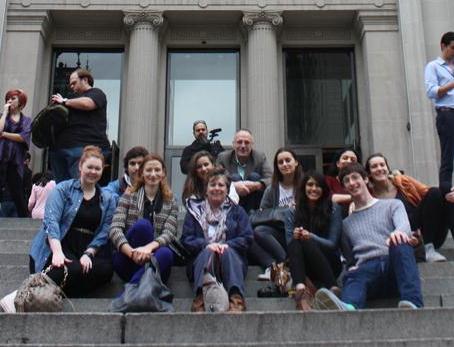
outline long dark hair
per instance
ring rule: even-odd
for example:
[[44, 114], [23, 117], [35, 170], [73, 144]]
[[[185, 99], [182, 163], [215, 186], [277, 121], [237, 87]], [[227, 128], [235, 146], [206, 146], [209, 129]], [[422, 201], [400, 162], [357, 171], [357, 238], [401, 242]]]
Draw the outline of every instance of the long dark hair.
[[[333, 207], [330, 194], [330, 191], [323, 175], [315, 171], [312, 171], [305, 174], [297, 191], [296, 198], [295, 223], [295, 227], [301, 226], [315, 234], [323, 234], [327, 233], [327, 227], [329, 226]], [[316, 181], [317, 185], [319, 185], [322, 190], [322, 194], [320, 198], [314, 206], [310, 204], [306, 194], [306, 184], [311, 178]]]
[[296, 188], [299, 184], [303, 175], [301, 163], [299, 162], [298, 161], [296, 154], [293, 150], [290, 149], [285, 147], [280, 147], [276, 152], [274, 157], [273, 166], [272, 185], [273, 187], [277, 187], [278, 183], [283, 181], [283, 176], [278, 167], [278, 162], [277, 158], [280, 153], [286, 152], [290, 153], [296, 162], [298, 162], [298, 165], [295, 170], [293, 182], [293, 186]]
[[32, 178], [32, 183], [36, 185], [36, 186], [40, 186], [45, 187], [50, 181], [54, 179], [53, 175], [50, 171], [46, 171], [42, 173], [36, 173]]
[[207, 157], [210, 162], [215, 166], [215, 160], [213, 156], [207, 151], [200, 151], [193, 155], [189, 163], [189, 171], [184, 184], [182, 196], [182, 201], [184, 205], [186, 203], [186, 199], [194, 195], [201, 198], [204, 196], [205, 192], [206, 182], [199, 178], [197, 174], [197, 161], [203, 157]]

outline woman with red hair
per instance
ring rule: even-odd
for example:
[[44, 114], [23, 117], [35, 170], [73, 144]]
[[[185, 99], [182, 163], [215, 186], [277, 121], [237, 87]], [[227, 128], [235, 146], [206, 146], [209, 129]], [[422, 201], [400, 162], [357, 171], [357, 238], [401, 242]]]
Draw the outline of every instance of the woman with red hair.
[[28, 212], [27, 205], [24, 197], [23, 180], [25, 156], [30, 144], [31, 130], [31, 119], [23, 115], [22, 111], [26, 104], [27, 100], [26, 94], [21, 89], [14, 89], [8, 91], [5, 96], [5, 104], [0, 119], [0, 199], [5, 200], [12, 200], [16, 207], [17, 213], [19, 217], [28, 217]]

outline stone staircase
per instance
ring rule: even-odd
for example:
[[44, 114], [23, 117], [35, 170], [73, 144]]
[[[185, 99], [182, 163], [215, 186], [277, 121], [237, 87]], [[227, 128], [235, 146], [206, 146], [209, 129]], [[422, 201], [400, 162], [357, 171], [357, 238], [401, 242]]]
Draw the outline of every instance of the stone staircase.
[[[256, 291], [267, 283], [255, 281], [260, 268], [250, 266], [246, 283], [246, 298], [248, 311], [241, 314], [194, 314], [190, 312], [193, 293], [183, 267], [173, 267], [169, 285], [175, 296], [174, 305], [177, 312], [172, 314], [156, 313], [115, 314], [107, 312], [111, 299], [122, 290], [122, 283], [115, 275], [112, 282], [94, 293], [89, 298], [71, 299], [76, 311], [72, 312], [68, 304], [64, 313], [0, 314], [0, 346], [20, 344], [47, 346], [57, 345], [80, 346], [113, 346], [117, 345], [140, 346], [360, 346], [454, 346], [454, 334], [451, 322], [454, 315], [454, 241], [449, 237], [441, 252], [451, 261], [435, 264], [419, 264], [426, 308], [414, 311], [394, 309], [398, 300], [383, 300], [370, 303], [371, 309], [354, 312], [314, 312], [304, 313], [295, 311], [293, 300], [286, 298], [256, 298]], [[0, 219], [0, 297], [17, 288], [28, 275], [28, 253], [30, 241], [39, 227], [39, 222], [27, 219]]]

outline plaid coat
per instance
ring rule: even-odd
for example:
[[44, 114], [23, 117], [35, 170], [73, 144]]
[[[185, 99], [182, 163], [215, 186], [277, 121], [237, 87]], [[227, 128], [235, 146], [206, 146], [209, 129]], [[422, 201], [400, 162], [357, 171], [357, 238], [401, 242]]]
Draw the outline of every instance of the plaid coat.
[[[128, 242], [125, 235], [130, 228], [138, 219], [143, 218], [145, 193], [143, 187], [136, 192], [130, 194], [126, 193], [121, 196], [111, 224], [109, 235], [111, 242], [118, 251], [122, 245]], [[155, 212], [153, 217], [154, 223], [155, 239], [160, 245], [165, 246], [169, 244], [173, 239], [177, 238], [177, 217], [178, 207], [175, 200], [169, 201], [163, 201], [159, 191], [155, 198]]]

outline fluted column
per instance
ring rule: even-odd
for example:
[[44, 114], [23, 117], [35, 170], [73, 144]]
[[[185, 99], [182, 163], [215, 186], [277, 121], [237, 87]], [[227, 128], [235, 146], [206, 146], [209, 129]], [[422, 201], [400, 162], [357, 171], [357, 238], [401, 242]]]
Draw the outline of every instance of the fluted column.
[[278, 98], [278, 72], [277, 39], [276, 31], [283, 24], [283, 19], [280, 13], [274, 12], [244, 12], [243, 20], [243, 24], [247, 30], [248, 45], [247, 86], [247, 125], [253, 133], [256, 144], [256, 148], [264, 151], [269, 159], [272, 157], [276, 149], [282, 145], [280, 138], [281, 132], [281, 125], [283, 122], [283, 116], [279, 115]]
[[158, 63], [159, 57], [159, 29], [163, 23], [163, 18], [162, 13], [145, 11], [143, 12], [125, 12], [124, 21], [130, 33], [130, 38], [128, 54], [128, 61], [125, 106], [125, 114], [122, 115], [121, 126], [121, 141], [122, 155], [131, 147], [139, 145], [146, 147], [150, 151], [156, 152], [157, 125], [158, 121], [157, 112]]

